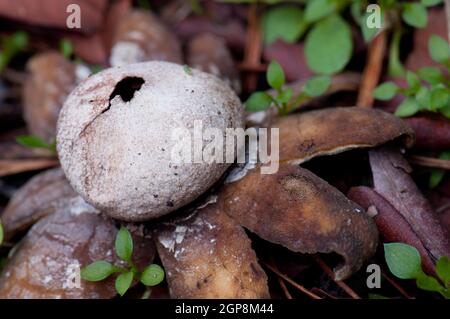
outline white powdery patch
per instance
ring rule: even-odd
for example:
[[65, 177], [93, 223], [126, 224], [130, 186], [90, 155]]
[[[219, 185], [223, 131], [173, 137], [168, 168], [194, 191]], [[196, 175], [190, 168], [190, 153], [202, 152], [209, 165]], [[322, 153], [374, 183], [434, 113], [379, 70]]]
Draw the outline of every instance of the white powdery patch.
[[120, 66], [138, 62], [143, 61], [145, 56], [145, 52], [137, 43], [131, 42], [127, 42], [123, 41], [115, 44], [111, 51], [110, 62], [111, 66]]
[[86, 202], [80, 197], [78, 196], [70, 200], [70, 206], [69, 204], [70, 209], [70, 213], [75, 216], [77, 216], [84, 213], [90, 213], [99, 214], [99, 211], [97, 210], [92, 206]]
[[80, 82], [90, 76], [92, 72], [91, 71], [88, 66], [87, 66], [84, 64], [77, 64], [75, 70], [75, 75], [77, 85]]

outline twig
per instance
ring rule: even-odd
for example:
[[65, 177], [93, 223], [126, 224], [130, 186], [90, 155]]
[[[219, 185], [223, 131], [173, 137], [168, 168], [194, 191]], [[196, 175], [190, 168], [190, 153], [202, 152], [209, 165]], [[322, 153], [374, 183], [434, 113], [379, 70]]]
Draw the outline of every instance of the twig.
[[[261, 30], [260, 21], [257, 10], [257, 5], [258, 4], [254, 3], [249, 6], [248, 13], [248, 24], [246, 38], [245, 55], [243, 64], [247, 66], [251, 66], [255, 68], [258, 68], [260, 64], [260, 60], [262, 52], [262, 47]], [[257, 73], [251, 72], [246, 74], [243, 82], [244, 86], [244, 90], [248, 92], [255, 91], [257, 84]]]
[[287, 299], [293, 299], [291, 293], [290, 295], [289, 291], [286, 286], [282, 278], [278, 277], [277, 277], [279, 284], [285, 295]]
[[413, 155], [415, 156], [410, 156], [406, 159], [410, 162], [417, 165], [432, 168], [436, 168], [446, 170], [450, 170], [450, 160], [439, 159], [430, 157], [421, 156]]
[[269, 269], [273, 272], [278, 276], [285, 280], [287, 282], [291, 284], [291, 285], [299, 290], [313, 299], [322, 299], [321, 297], [313, 293], [301, 285], [297, 283], [293, 280], [280, 272], [274, 267], [269, 264], [264, 262], [263, 264]]
[[338, 281], [334, 279], [334, 274], [330, 267], [329, 268], [322, 259], [318, 256], [313, 256], [313, 257], [318, 264], [327, 275], [341, 288], [351, 297], [354, 299], [361, 299], [361, 297], [344, 282], [342, 281]]
[[338, 298], [330, 294], [319, 288], [315, 287], [310, 290], [316, 293], [321, 294], [328, 298], [333, 299], [338, 299]]
[[383, 64], [383, 60], [386, 48], [386, 41], [387, 43], [386, 34], [386, 29], [384, 29], [373, 39], [369, 46], [367, 56], [367, 60], [363, 74], [360, 88], [358, 96], [356, 105], [362, 107], [372, 107], [374, 99], [373, 96], [373, 92], [379, 80], [381, 73]]
[[382, 272], [382, 276], [402, 295], [406, 298], [408, 299], [412, 299], [412, 297], [399, 285], [391, 278], [388, 276], [386, 274], [383, 270]]
[[0, 160], [0, 177], [6, 176], [19, 173], [36, 170], [48, 168], [56, 166], [60, 163], [56, 158], [46, 158], [42, 159], [35, 159], [13, 160], [8, 159], [4, 160]]
[[438, 214], [442, 213], [449, 208], [450, 208], [450, 202], [448, 203], [443, 205], [439, 207], [435, 210]]

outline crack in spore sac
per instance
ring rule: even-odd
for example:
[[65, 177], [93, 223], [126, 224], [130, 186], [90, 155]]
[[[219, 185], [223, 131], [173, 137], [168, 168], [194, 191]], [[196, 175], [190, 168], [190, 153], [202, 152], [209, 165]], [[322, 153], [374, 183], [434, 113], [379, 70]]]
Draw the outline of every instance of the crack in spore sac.
[[131, 101], [134, 96], [135, 92], [139, 91], [145, 82], [144, 78], [138, 77], [125, 77], [115, 85], [114, 89], [109, 97], [109, 102], [108, 107], [101, 112], [104, 113], [110, 109], [112, 99], [117, 96], [120, 96], [123, 102], [127, 102]]

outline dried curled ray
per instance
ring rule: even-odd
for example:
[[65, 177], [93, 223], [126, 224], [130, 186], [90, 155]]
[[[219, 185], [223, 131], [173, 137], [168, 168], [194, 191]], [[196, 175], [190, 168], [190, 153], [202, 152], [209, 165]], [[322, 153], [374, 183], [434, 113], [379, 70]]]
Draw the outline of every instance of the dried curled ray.
[[443, 256], [450, 256], [450, 235], [440, 222], [436, 214], [431, 207], [427, 199], [423, 196], [415, 183], [409, 174], [411, 172], [411, 168], [408, 163], [402, 156], [399, 151], [386, 147], [369, 151], [370, 164], [372, 171], [375, 191], [384, 197], [405, 219], [430, 253], [436, 260]]
[[65, 177], [63, 171], [59, 168], [48, 170], [35, 176], [31, 179], [20, 189], [16, 192], [3, 212], [1, 216], [5, 234], [5, 238], [9, 239], [16, 233], [27, 229], [40, 219], [52, 213], [56, 210], [67, 204], [70, 199], [77, 196]]
[[[114, 242], [117, 228], [112, 220], [103, 216], [79, 197], [74, 197], [70, 203], [53, 214], [42, 219], [34, 225], [19, 245], [0, 276], [0, 298], [113, 298], [116, 294], [113, 279], [97, 282], [88, 282], [81, 279], [80, 288], [76, 288], [76, 279], [73, 275], [77, 265], [84, 266], [96, 260], [105, 260], [119, 264], [114, 253]], [[152, 262], [154, 255], [154, 248], [152, 240], [134, 234], [134, 259], [140, 268]]]
[[126, 16], [119, 21], [113, 41], [113, 46], [111, 52], [110, 62], [111, 66], [116, 66], [139, 62], [154, 60], [163, 61], [168, 61], [176, 63], [182, 63], [182, 55], [180, 43], [176, 37], [164, 25], [155, 15], [148, 11], [140, 10], [131, 10]]
[[286, 161], [293, 164], [300, 164], [316, 156], [337, 154], [347, 150], [363, 147], [373, 147], [401, 137], [405, 137], [405, 145], [410, 148], [414, 141], [414, 132], [405, 122], [391, 114], [374, 109], [353, 107], [337, 107], [297, 114], [276, 119], [272, 122], [271, 126], [279, 129], [280, 149], [280, 161]]
[[240, 224], [264, 239], [274, 243], [282, 245], [295, 252], [308, 253], [328, 253], [335, 252], [343, 257], [344, 263], [335, 268], [335, 279], [340, 280], [346, 278], [361, 267], [375, 252], [378, 240], [378, 232], [374, 223], [361, 207], [347, 199], [342, 193], [309, 171], [297, 166], [282, 163], [277, 174], [263, 175], [256, 169], [249, 171], [245, 177], [233, 183], [225, 185], [219, 196], [218, 202], [220, 209], [225, 212]]
[[239, 94], [241, 90], [241, 84], [239, 79], [239, 75], [230, 51], [228, 49], [223, 38], [215, 36], [214, 34], [208, 33], [203, 33], [198, 35], [189, 41], [187, 51], [187, 62], [192, 67], [215, 75], [223, 80], [228, 84]]
[[31, 58], [27, 64], [27, 68], [30, 74], [24, 84], [23, 91], [23, 114], [29, 130], [32, 134], [39, 136], [49, 142], [53, 142], [56, 134], [56, 124], [59, 113], [65, 99], [77, 83], [77, 67], [61, 54], [57, 52], [50, 51], [38, 54]]
[[267, 283], [267, 277], [258, 263], [255, 252], [251, 249], [251, 243], [244, 230], [229, 217], [217, 208], [217, 204], [210, 204], [200, 210], [186, 220], [177, 222], [173, 225], [166, 225], [159, 230], [156, 235], [157, 249], [165, 269], [171, 295], [175, 298], [269, 298]]

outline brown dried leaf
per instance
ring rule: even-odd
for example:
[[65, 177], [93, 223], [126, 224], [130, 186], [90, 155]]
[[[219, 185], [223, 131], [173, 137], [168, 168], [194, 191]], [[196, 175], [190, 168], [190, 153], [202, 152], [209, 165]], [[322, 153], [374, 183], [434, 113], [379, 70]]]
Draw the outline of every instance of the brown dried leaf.
[[295, 252], [308, 253], [328, 253], [335, 252], [344, 258], [345, 263], [340, 265], [334, 270], [336, 280], [344, 279], [360, 268], [375, 252], [378, 240], [378, 234], [375, 224], [364, 212], [362, 208], [349, 200], [335, 188], [310, 172], [298, 166], [281, 164], [278, 173], [265, 175], [260, 174], [259, 169], [250, 170], [245, 177], [233, 183], [225, 185], [219, 196], [220, 207], [240, 224], [264, 239], [274, 243], [282, 245]]
[[292, 115], [275, 119], [271, 126], [279, 129], [280, 149], [280, 162], [286, 161], [293, 164], [300, 164], [316, 156], [331, 155], [357, 148], [373, 147], [398, 138], [403, 137], [407, 146], [412, 146], [414, 139], [413, 131], [405, 122], [391, 114], [374, 109], [354, 107], [336, 107]]
[[419, 148], [437, 150], [445, 150], [450, 149], [450, 120], [438, 114], [430, 113], [424, 113], [404, 120], [414, 129], [416, 137], [415, 147]]
[[421, 193], [417, 186], [409, 174], [411, 172], [411, 168], [408, 163], [397, 150], [385, 147], [380, 149], [370, 150], [369, 155], [370, 163], [372, 170], [374, 186], [375, 191], [381, 195], [403, 216], [427, 249], [436, 260], [442, 256], [450, 256], [450, 234], [442, 226], [427, 200]]
[[161, 259], [165, 268], [171, 296], [175, 298], [269, 298], [266, 275], [259, 265], [255, 254], [251, 247], [251, 243], [243, 229], [218, 208], [216, 204], [209, 204], [186, 220], [177, 222], [173, 225], [166, 225], [157, 232], [157, 248]]
[[433, 274], [434, 272], [434, 263], [427, 250], [419, 238], [405, 219], [389, 202], [371, 188], [363, 186], [359, 186], [351, 188], [348, 194], [349, 198], [360, 205], [370, 213], [374, 213], [376, 214], [373, 218], [382, 236], [389, 242], [400, 242], [409, 244], [417, 248], [421, 255], [423, 265], [428, 273]]

